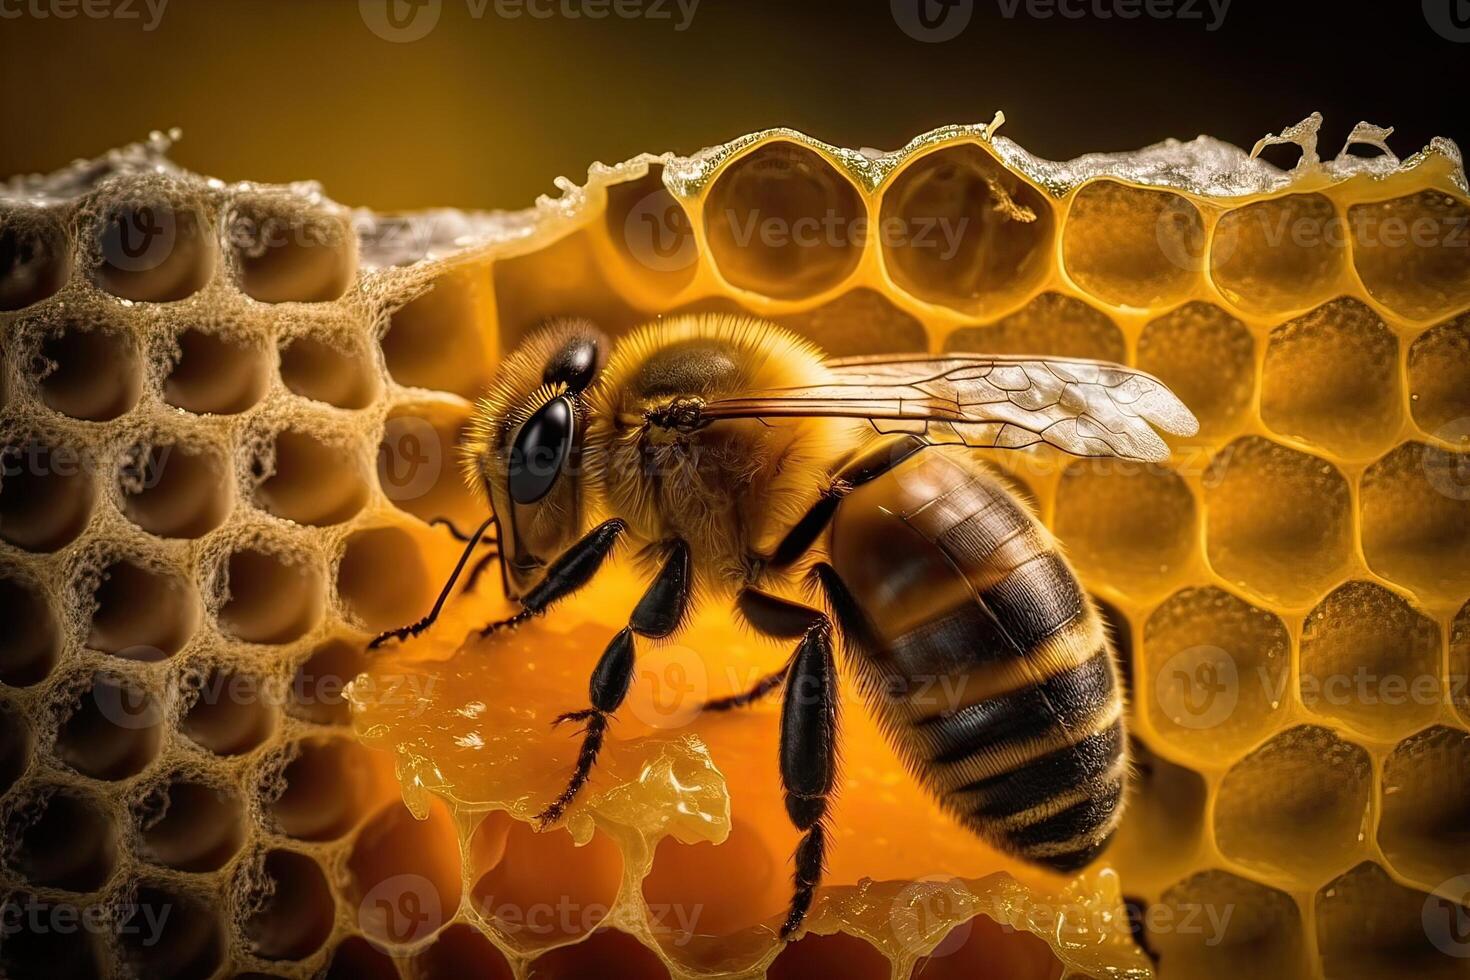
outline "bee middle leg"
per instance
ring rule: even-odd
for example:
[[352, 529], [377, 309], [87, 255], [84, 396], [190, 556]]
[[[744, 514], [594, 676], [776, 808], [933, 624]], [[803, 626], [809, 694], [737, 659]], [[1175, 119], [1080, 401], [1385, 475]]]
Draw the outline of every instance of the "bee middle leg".
[[680, 539], [668, 544], [668, 552], [660, 571], [639, 600], [626, 626], [615, 635], [595, 666], [589, 681], [590, 708], [565, 713], [554, 720], [553, 725], [571, 721], [585, 721], [582, 742], [573, 774], [560, 794], [537, 815], [536, 820], [544, 828], [560, 818], [589, 778], [603, 744], [612, 714], [621, 706], [631, 685], [635, 660], [635, 635], [655, 639], [671, 636], [683, 624], [692, 591], [692, 566], [689, 546]]
[[[746, 587], [737, 594], [735, 607], [748, 624], [764, 635], [779, 639], [794, 639], [802, 636], [822, 615], [819, 611], [752, 587]], [[790, 671], [793, 662], [789, 659], [781, 668], [761, 678], [745, 691], [708, 700], [701, 707], [701, 711], [722, 712], [747, 707], [780, 688]]]

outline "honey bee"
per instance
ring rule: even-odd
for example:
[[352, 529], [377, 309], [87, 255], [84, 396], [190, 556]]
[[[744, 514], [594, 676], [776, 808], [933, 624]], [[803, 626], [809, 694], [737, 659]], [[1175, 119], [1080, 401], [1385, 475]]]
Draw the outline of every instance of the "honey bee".
[[1158, 461], [1169, 451], [1151, 424], [1176, 435], [1196, 432], [1194, 416], [1158, 379], [1120, 366], [1094, 361], [962, 354], [827, 358], [817, 348], [768, 322], [739, 316], [676, 316], [641, 327], [614, 343], [584, 319], [553, 320], [506, 358], [477, 412], [463, 451], [464, 475], [491, 505], [429, 617], [372, 641], [415, 636], [432, 624], [480, 539], [495, 530], [503, 584], [520, 611], [483, 629], [485, 635], [527, 621], [588, 583], [621, 541], [631, 545], [650, 583], [591, 673], [588, 705], [556, 719], [584, 723], [580, 752], [566, 787], [537, 817], [544, 826], [557, 821], [589, 778], [612, 717], [631, 688], [638, 642], [675, 636], [697, 601], [731, 601], [737, 619], [762, 634], [795, 643], [787, 663], [751, 688], [708, 701], [705, 710], [731, 711], [782, 689], [779, 766], [788, 818], [802, 835], [794, 855], [794, 888], [781, 936], [799, 930], [823, 873], [829, 809], [837, 778], [838, 680], [833, 641], [840, 636], [863, 698], [912, 776], [959, 822], [1000, 850], [1059, 871], [1077, 870], [1101, 853], [1120, 817], [1129, 763], [1119, 677], [1103, 622], [1053, 537], [976, 450], [1048, 444], [1072, 454]]

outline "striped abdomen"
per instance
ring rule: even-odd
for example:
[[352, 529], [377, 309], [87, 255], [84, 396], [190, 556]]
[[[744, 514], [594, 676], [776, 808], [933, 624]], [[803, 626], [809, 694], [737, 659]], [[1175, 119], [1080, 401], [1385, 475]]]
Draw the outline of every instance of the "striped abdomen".
[[1002, 850], [1064, 871], [1091, 861], [1105, 845], [1120, 815], [1127, 765], [1122, 703], [1115, 665], [1101, 621], [1048, 532], [968, 450], [946, 447], [924, 450], [843, 499], [832, 524], [830, 550], [843, 624], [857, 651], [857, 669], [868, 700], [893, 745], [921, 783], [967, 826]]

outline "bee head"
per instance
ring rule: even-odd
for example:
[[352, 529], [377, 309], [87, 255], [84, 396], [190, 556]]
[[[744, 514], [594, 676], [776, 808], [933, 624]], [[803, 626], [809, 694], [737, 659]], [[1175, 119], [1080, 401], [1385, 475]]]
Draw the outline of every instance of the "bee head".
[[597, 379], [609, 346], [607, 338], [588, 320], [554, 319], [535, 331], [501, 364], [489, 394], [480, 402], [463, 451], [465, 475], [474, 490], [487, 496], [499, 526], [500, 557], [507, 592], [513, 599], [522, 596], [544, 576], [546, 566], [575, 541], [583, 531], [581, 464], [587, 417], [585, 393]]

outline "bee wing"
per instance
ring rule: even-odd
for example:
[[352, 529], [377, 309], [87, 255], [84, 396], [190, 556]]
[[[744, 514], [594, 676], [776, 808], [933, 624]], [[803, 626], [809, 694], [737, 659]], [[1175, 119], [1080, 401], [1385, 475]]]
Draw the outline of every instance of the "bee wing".
[[1043, 442], [1078, 456], [1112, 456], [1156, 462], [1168, 458], [1168, 447], [1152, 427], [1177, 435], [1194, 435], [1199, 425], [1187, 407], [1158, 378], [1111, 363], [1090, 360], [952, 354], [936, 357], [923, 355], [846, 358], [825, 362], [833, 381], [825, 385], [764, 390], [704, 404], [699, 412], [703, 419], [806, 417], [866, 418], [881, 432], [911, 432], [937, 443], [960, 443], [975, 447], [1021, 448]]

